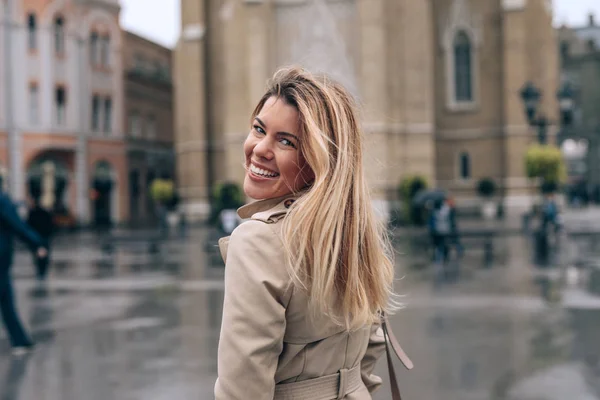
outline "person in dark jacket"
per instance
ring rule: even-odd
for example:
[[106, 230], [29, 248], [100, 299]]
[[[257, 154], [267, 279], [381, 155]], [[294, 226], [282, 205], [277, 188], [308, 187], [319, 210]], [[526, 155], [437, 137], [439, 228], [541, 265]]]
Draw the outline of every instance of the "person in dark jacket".
[[16, 236], [29, 246], [32, 251], [36, 252], [39, 257], [43, 257], [47, 256], [47, 250], [44, 245], [42, 238], [25, 224], [21, 219], [18, 214], [15, 206], [7, 195], [0, 190], [0, 310], [3, 322], [8, 334], [13, 351], [13, 354], [21, 354], [33, 346], [33, 342], [26, 332], [18, 316], [15, 306], [10, 270], [13, 261], [14, 245], [14, 237]]
[[35, 205], [30, 211], [28, 215], [27, 224], [36, 231], [43, 240], [48, 251], [48, 255], [45, 257], [40, 257], [36, 254], [34, 254], [34, 262], [36, 266], [37, 277], [41, 280], [45, 279], [48, 271], [48, 267], [50, 263], [50, 249], [51, 239], [54, 229], [52, 214], [44, 208], [36, 201]]

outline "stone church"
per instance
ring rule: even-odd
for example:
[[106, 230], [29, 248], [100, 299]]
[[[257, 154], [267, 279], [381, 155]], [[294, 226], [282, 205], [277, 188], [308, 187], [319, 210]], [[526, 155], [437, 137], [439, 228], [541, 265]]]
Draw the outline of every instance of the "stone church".
[[531, 81], [544, 93], [540, 110], [555, 121], [558, 107], [555, 96], [559, 79], [559, 62], [550, 0], [181, 0], [182, 29], [175, 56], [178, 181], [189, 215], [207, 215], [209, 187], [212, 183], [226, 181], [241, 182], [244, 174], [242, 144], [250, 128], [249, 114], [262, 94], [267, 80], [279, 66], [299, 64], [315, 72], [326, 72], [346, 85], [359, 100], [362, 107], [369, 175], [374, 195], [382, 209], [396, 196], [396, 189], [403, 176], [414, 174], [424, 175], [431, 186], [447, 189], [465, 204], [476, 199], [476, 183], [483, 177], [493, 178], [499, 187], [498, 196], [508, 207], [527, 205], [530, 199], [529, 182], [525, 177], [523, 159], [527, 146], [536, 140], [535, 131], [528, 126], [519, 92], [526, 82]]

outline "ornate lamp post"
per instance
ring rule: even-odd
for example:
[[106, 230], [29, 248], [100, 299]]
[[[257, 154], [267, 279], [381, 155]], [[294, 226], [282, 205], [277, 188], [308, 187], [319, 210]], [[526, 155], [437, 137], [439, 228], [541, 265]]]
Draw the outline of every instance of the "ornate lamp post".
[[538, 132], [538, 140], [540, 144], [547, 144], [547, 130], [550, 125], [559, 125], [563, 129], [570, 126], [573, 121], [574, 97], [574, 91], [570, 84], [565, 82], [557, 92], [561, 117], [559, 123], [548, 120], [547, 117], [538, 110], [540, 101], [542, 97], [542, 92], [531, 82], [527, 82], [521, 90], [520, 95], [523, 101], [528, 122], [531, 127], [537, 128]]
[[574, 100], [574, 90], [569, 82], [565, 82], [557, 92], [557, 97], [559, 101], [560, 114], [560, 118], [561, 128], [569, 127], [573, 124]]

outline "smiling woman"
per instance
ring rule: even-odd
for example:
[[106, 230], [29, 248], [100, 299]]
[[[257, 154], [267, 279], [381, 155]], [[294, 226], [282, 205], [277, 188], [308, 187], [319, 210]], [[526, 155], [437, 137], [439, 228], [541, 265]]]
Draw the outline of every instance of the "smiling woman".
[[215, 388], [216, 400], [249, 399], [326, 399], [367, 400], [382, 381], [371, 373], [385, 345], [380, 323], [381, 313], [390, 311], [394, 268], [385, 232], [374, 215], [362, 161], [362, 135], [354, 100], [342, 86], [326, 77], [317, 77], [300, 68], [285, 68], [276, 73], [252, 115], [249, 134], [244, 144], [246, 174], [244, 184], [245, 195], [260, 200], [239, 209], [240, 217], [250, 219], [236, 228], [231, 236], [220, 241], [221, 252], [225, 259], [225, 293], [218, 356], [218, 378]]
[[296, 192], [305, 187], [314, 179], [313, 173], [299, 150], [300, 146], [300, 133], [301, 127], [298, 112], [296, 108], [286, 103], [284, 99], [273, 96], [267, 99], [258, 114], [254, 117], [253, 126], [244, 145], [247, 172], [244, 182], [244, 191], [250, 197], [256, 199], [266, 199], [273, 198]]

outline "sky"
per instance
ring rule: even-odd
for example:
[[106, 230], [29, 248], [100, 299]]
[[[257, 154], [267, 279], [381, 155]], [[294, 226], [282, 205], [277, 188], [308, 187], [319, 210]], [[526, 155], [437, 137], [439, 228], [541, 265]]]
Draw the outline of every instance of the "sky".
[[[174, 47], [180, 32], [180, 0], [120, 0], [122, 5], [121, 22], [123, 28], [157, 42], [168, 47]], [[595, 12], [597, 23], [600, 24], [600, 0], [553, 0], [554, 6], [554, 17], [556, 25], [566, 24], [570, 26], [581, 26], [587, 24], [589, 12]]]

